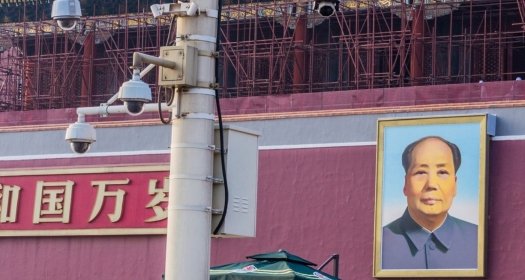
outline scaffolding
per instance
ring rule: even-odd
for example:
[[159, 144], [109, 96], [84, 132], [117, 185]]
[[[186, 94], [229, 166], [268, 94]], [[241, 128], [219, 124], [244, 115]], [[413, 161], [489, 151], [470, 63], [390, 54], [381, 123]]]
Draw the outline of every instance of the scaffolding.
[[[303, 0], [262, 1], [250, 0], [223, 0], [220, 29], [219, 92], [222, 97], [264, 96], [285, 94], [469, 83], [484, 81], [506, 81], [525, 76], [525, 0], [436, 1], [342, 0], [335, 15], [325, 19], [313, 11], [313, 1]], [[131, 75], [129, 67], [134, 50], [158, 56], [159, 46], [174, 44], [173, 19], [169, 17], [153, 18], [149, 12], [84, 17], [74, 32], [62, 32], [53, 21], [45, 20], [27, 22], [19, 21], [0, 25], [0, 111], [27, 110], [96, 106], [107, 101]], [[156, 89], [156, 75], [152, 72], [144, 79]], [[34, 9], [46, 10], [38, 3], [45, 1], [33, 1]]]
[[[77, 28], [76, 32], [63, 32], [51, 21], [13, 23], [2, 25], [1, 42], [9, 47], [0, 56], [0, 80], [5, 85], [0, 92], [0, 103], [3, 110], [29, 110], [63, 108], [98, 105], [105, 102], [117, 92], [121, 83], [131, 76], [130, 66], [133, 52], [138, 51], [157, 56], [159, 46], [166, 44], [159, 40], [168, 38], [170, 24], [163, 19], [154, 20], [149, 14], [127, 14], [123, 16], [114, 16], [96, 17], [82, 22]], [[155, 74], [144, 78], [147, 83], [155, 84]]]
[[312, 1], [256, 2], [254, 8], [244, 5], [230, 5], [222, 25], [223, 44], [222, 69], [223, 94], [234, 96], [313, 92], [463, 83], [510, 80], [525, 74], [525, 40], [523, 13], [525, 1], [342, 1], [336, 17], [324, 18], [313, 12]]

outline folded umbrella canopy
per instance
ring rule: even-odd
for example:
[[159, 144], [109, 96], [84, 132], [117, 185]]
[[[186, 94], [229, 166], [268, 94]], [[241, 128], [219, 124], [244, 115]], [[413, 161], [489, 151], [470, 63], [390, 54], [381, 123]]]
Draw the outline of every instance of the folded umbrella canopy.
[[246, 257], [253, 260], [243, 262], [235, 263], [212, 267], [210, 270], [210, 280], [238, 280], [261, 279], [274, 279], [305, 280], [310, 279], [335, 280], [339, 279], [314, 268], [315, 264], [311, 262], [282, 250], [277, 252], [255, 255]]

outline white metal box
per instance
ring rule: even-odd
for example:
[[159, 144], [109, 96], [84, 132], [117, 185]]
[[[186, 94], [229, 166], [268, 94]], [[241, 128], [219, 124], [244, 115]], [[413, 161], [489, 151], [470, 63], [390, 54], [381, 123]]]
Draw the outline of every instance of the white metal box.
[[197, 63], [198, 51], [195, 47], [187, 46], [166, 46], [160, 48], [160, 57], [169, 60], [176, 62], [176, 69], [172, 69], [165, 67], [159, 67], [159, 75], [158, 84], [161, 86], [197, 86]]
[[[256, 230], [257, 188], [258, 166], [258, 134], [255, 132], [236, 127], [228, 126], [224, 125], [224, 131], [225, 161], [229, 198], [227, 211], [224, 222], [216, 237], [254, 237]], [[225, 199], [224, 183], [215, 183], [213, 189], [213, 203], [212, 207], [214, 210], [222, 210], [224, 205]], [[223, 178], [222, 175], [220, 153], [216, 151], [214, 159], [214, 178]], [[212, 234], [222, 215], [215, 213], [212, 217]], [[219, 129], [215, 129], [215, 144], [217, 149], [220, 148], [219, 133]]]

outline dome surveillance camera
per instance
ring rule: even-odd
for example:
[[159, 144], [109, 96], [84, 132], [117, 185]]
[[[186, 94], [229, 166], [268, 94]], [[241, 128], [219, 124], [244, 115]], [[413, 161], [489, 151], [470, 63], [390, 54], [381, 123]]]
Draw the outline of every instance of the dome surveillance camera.
[[315, 1], [314, 4], [314, 10], [318, 12], [321, 16], [326, 17], [328, 17], [332, 15], [337, 11], [339, 10], [339, 5], [340, 1], [338, 0], [326, 0], [322, 1]]
[[118, 95], [118, 99], [124, 102], [128, 114], [133, 115], [138, 115], [142, 113], [144, 109], [144, 103], [150, 102], [152, 98], [151, 90], [147, 84], [143, 82], [140, 78], [140, 71], [135, 68], [132, 79], [128, 81], [123, 83], [119, 90]]
[[68, 30], [66, 31], [72, 30], [76, 27], [77, 21], [77, 19], [58, 19], [57, 22], [58, 26], [63, 30]]
[[70, 143], [71, 149], [76, 153], [82, 154], [88, 151], [92, 143], [96, 142], [96, 134], [95, 130], [93, 126], [87, 123], [83, 122], [77, 122], [69, 126], [66, 132], [65, 140]]
[[74, 29], [81, 16], [81, 9], [79, 0], [55, 0], [53, 3], [51, 17], [56, 20], [59, 27], [64, 30], [70, 30]]

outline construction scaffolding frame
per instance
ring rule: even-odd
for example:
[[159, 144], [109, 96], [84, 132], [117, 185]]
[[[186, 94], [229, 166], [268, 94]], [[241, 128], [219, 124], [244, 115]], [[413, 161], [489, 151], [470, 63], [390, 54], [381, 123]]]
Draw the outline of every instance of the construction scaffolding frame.
[[334, 17], [324, 18], [313, 12], [311, 1], [276, 1], [230, 5], [222, 23], [223, 49], [222, 74], [223, 94], [231, 96], [264, 95], [304, 92], [336, 91], [430, 85], [510, 80], [525, 74], [524, 13], [525, 1], [382, 1], [372, 0], [367, 1], [342, 1], [340, 10]]
[[[525, 76], [525, 0], [442, 1], [342, 0], [339, 11], [332, 17], [324, 18], [313, 11], [313, 1], [305, 0], [223, 0], [220, 31], [219, 92], [222, 97], [260, 96], [285, 94], [469, 83], [512, 80]], [[167, 17], [153, 18], [149, 11], [140, 13], [84, 17], [74, 32], [62, 32], [52, 20], [0, 24], [0, 111], [28, 110], [96, 106], [105, 102], [117, 92], [121, 83], [129, 78], [132, 53], [136, 51], [157, 55], [160, 46], [174, 44], [173, 18]], [[156, 89], [156, 76], [153, 72], [144, 79]], [[34, 0], [33, 8], [37, 9], [40, 4]]]

